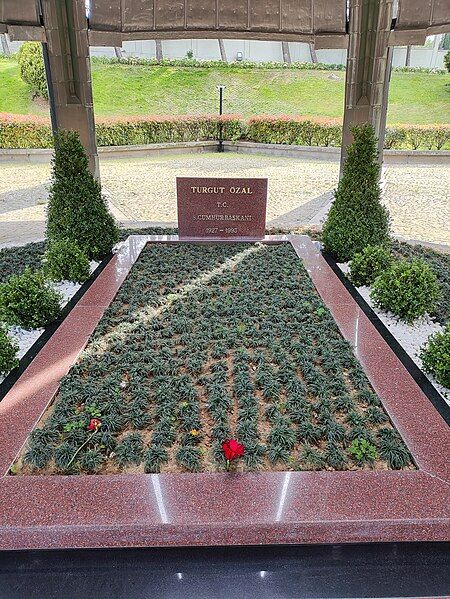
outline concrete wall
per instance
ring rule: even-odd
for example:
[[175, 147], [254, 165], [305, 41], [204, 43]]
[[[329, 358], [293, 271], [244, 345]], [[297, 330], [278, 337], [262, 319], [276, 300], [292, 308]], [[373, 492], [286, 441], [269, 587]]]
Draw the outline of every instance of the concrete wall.
[[[236, 60], [237, 52], [242, 52], [244, 59], [257, 62], [274, 61], [282, 61], [282, 54], [281, 43], [277, 42], [238, 40], [224, 40], [225, 50], [229, 61]], [[220, 60], [219, 46], [217, 40], [176, 40], [168, 41], [164, 40], [162, 44], [164, 58], [185, 58], [188, 51], [192, 51], [195, 58], [207, 60]], [[419, 47], [413, 46], [411, 52], [411, 66], [433, 68], [443, 68], [443, 58], [446, 52], [444, 49], [433, 53], [433, 47]], [[126, 56], [136, 56], [148, 58], [155, 58], [155, 41], [137, 41], [123, 43], [123, 51]], [[327, 50], [317, 50], [317, 57], [320, 62], [339, 64], [346, 64], [346, 50], [334, 49]], [[292, 61], [312, 61], [308, 44], [290, 41], [289, 45]], [[406, 47], [395, 47], [393, 61], [394, 66], [405, 66]], [[113, 48], [91, 47], [91, 56], [114, 56]]]
[[[280, 42], [238, 40], [224, 40], [225, 50], [229, 61], [236, 60], [237, 52], [242, 52], [244, 59], [258, 62], [282, 60], [282, 51]], [[164, 40], [162, 43], [164, 58], [184, 58], [190, 49], [196, 59], [220, 60], [219, 43], [215, 40]], [[424, 47], [413, 46], [411, 52], [411, 67], [443, 68], [443, 58], [446, 52], [444, 49], [433, 52], [433, 47]], [[125, 56], [135, 56], [147, 58], [155, 58], [155, 43], [152, 39], [148, 41], [142, 41], [124, 42], [123, 49]], [[346, 50], [330, 49], [328, 50], [317, 50], [317, 57], [320, 62], [339, 64], [346, 64]], [[308, 44], [296, 42], [289, 43], [292, 60], [308, 62], [311, 58]], [[393, 61], [393, 66], [405, 66], [406, 47], [395, 47]], [[91, 47], [91, 56], [100, 56], [115, 57], [114, 49], [105, 47]], [[14, 53], [19, 49], [21, 42], [10, 42], [11, 49]]]

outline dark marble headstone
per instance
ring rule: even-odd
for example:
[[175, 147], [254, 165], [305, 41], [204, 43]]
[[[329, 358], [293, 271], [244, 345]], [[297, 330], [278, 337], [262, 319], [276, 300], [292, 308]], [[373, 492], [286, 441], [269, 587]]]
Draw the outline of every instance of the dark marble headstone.
[[261, 238], [265, 233], [268, 179], [264, 178], [243, 179], [237, 178], [193, 178], [177, 177], [177, 184], [178, 228], [180, 237], [229, 238], [240, 237]]

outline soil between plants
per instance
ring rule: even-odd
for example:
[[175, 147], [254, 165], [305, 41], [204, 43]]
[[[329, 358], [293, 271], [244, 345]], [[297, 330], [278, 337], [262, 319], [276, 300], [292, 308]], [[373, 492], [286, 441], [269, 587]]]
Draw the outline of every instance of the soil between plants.
[[[343, 339], [336, 324], [292, 247], [288, 243], [274, 246], [260, 244], [216, 246], [148, 244], [102, 318], [78, 360], [63, 380], [55, 399], [28, 440], [11, 474], [66, 474], [159, 472], [222, 471], [226, 468], [220, 442], [233, 437], [245, 445], [245, 456], [234, 463], [233, 470], [325, 470], [414, 468], [411, 457], [369, 383], [348, 342]], [[370, 445], [372, 453], [358, 458], [349, 450], [356, 442]], [[88, 430], [93, 420], [99, 430]]]

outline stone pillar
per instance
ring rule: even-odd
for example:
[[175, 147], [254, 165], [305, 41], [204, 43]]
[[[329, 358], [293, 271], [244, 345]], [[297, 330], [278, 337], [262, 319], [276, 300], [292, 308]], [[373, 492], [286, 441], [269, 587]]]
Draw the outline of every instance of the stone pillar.
[[54, 109], [53, 120], [58, 130], [71, 130], [78, 131], [81, 141], [87, 152], [91, 172], [98, 180], [99, 172], [93, 106], [89, 51], [86, 12], [84, 0], [42, 0], [43, 17], [48, 51], [47, 77], [53, 87], [48, 93], [53, 95], [53, 103]]
[[291, 64], [291, 57], [289, 45], [289, 42], [282, 42], [282, 46], [283, 62], [286, 64]]
[[222, 62], [227, 63], [227, 57], [224, 43], [223, 39], [219, 38], [218, 40], [220, 53]]
[[163, 59], [163, 55], [162, 42], [160, 39], [156, 39], [158, 40], [155, 40], [155, 44], [156, 58], [157, 62], [161, 62]]
[[6, 56], [10, 56], [11, 53], [9, 45], [8, 35], [5, 33], [0, 33], [0, 39], [2, 47], [3, 52]]
[[379, 141], [380, 160], [381, 162], [384, 142], [388, 96], [392, 59], [392, 48], [388, 48], [388, 42], [392, 18], [393, 0], [351, 0], [350, 7], [350, 18], [349, 41], [347, 60], [343, 133], [343, 140], [341, 154], [341, 170], [346, 153], [346, 149], [352, 140], [350, 125], [368, 122], [373, 125]]

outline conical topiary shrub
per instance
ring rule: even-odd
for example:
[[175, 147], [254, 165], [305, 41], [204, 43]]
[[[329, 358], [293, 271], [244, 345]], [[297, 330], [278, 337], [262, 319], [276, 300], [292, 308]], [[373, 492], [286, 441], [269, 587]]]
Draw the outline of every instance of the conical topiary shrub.
[[377, 143], [373, 128], [369, 123], [352, 127], [354, 142], [349, 146], [341, 180], [335, 193], [335, 198], [323, 228], [323, 242], [325, 247], [335, 258], [339, 262], [345, 262], [352, 259], [356, 253], [361, 252], [367, 245], [383, 245], [389, 241], [389, 214], [386, 208], [380, 203], [380, 195], [379, 176], [380, 166], [378, 162]]
[[59, 133], [55, 145], [55, 151], [52, 163], [53, 169], [47, 216], [47, 236], [49, 241], [71, 240], [75, 242], [90, 259], [100, 259], [110, 251], [118, 239], [118, 229], [101, 193], [101, 187], [88, 170], [88, 158], [76, 132], [65, 131]]

